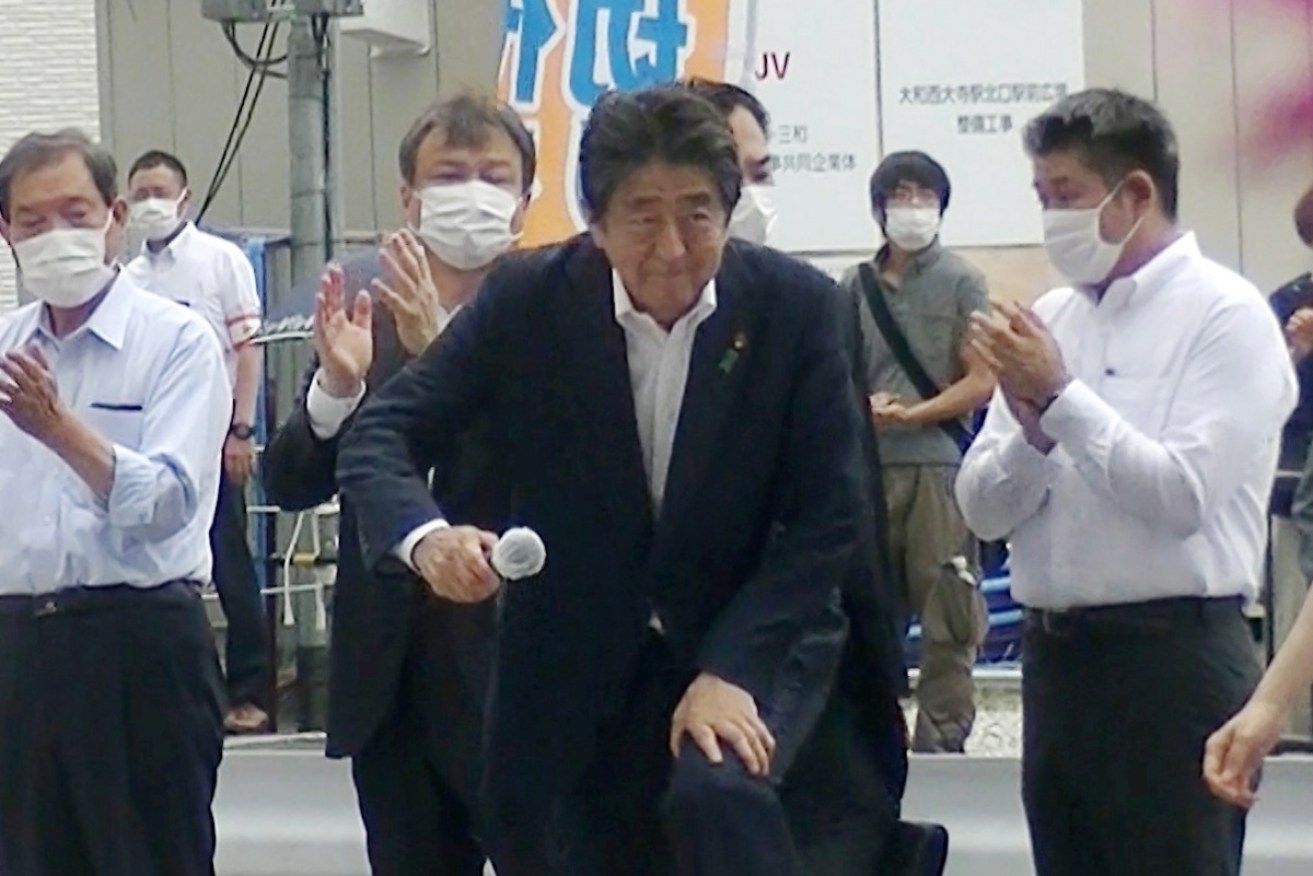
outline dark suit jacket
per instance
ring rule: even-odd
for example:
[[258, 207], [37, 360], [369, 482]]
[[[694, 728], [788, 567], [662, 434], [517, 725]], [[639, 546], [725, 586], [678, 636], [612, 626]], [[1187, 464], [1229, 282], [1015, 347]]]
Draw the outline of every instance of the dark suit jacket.
[[[400, 562], [378, 564], [371, 570], [361, 558], [357, 510], [349, 497], [342, 498], [338, 566], [333, 602], [327, 752], [334, 757], [356, 755], [366, 744], [393, 703], [415, 623], [422, 609], [427, 622], [442, 625], [445, 639], [454, 643], [452, 671], [461, 673], [474, 691], [486, 688], [495, 640], [494, 608], [490, 605], [464, 606], [436, 601]], [[292, 414], [278, 429], [264, 454], [263, 477], [270, 501], [290, 511], [312, 508], [338, 493], [336, 471], [340, 437], [348, 431], [354, 416], [332, 440], [320, 441], [310, 427], [304, 400], [318, 363], [311, 363]], [[462, 429], [449, 462], [433, 480], [433, 496], [440, 496], [453, 523], [467, 522], [496, 529], [503, 506], [485, 448], [486, 418], [476, 417]], [[375, 358], [366, 380], [371, 394], [402, 369], [408, 359], [389, 312], [376, 304], [374, 311]], [[377, 259], [346, 264], [349, 290], [365, 288], [378, 271]], [[481, 714], [453, 715], [453, 721], [479, 721]]]
[[513, 521], [536, 528], [549, 548], [546, 569], [535, 579], [510, 585], [501, 600], [500, 657], [490, 707], [488, 786], [497, 821], [561, 793], [588, 758], [598, 718], [619, 703], [625, 670], [646, 636], [652, 611], [661, 617], [674, 658], [691, 674], [703, 669], [737, 684], [768, 704], [785, 659], [811, 629], [829, 622], [832, 597], [851, 569], [864, 505], [859, 417], [843, 335], [843, 299], [826, 276], [780, 253], [732, 241], [717, 276], [718, 309], [698, 330], [661, 516], [654, 517], [640, 450], [623, 334], [614, 318], [610, 265], [587, 237], [507, 259], [491, 274], [475, 304], [457, 316], [442, 339], [372, 398], [343, 442], [338, 471], [342, 489], [358, 510], [365, 561], [378, 565], [405, 535], [441, 512], [416, 473], [417, 466], [450, 466], [451, 439], [481, 410], [490, 416], [493, 453], [510, 495]]

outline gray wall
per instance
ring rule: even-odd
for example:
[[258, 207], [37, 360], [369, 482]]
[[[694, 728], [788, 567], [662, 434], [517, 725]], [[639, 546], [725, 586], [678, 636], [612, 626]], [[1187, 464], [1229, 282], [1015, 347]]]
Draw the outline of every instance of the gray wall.
[[[199, 198], [213, 173], [246, 82], [246, 70], [234, 57], [217, 24], [201, 18], [201, 0], [102, 0], [98, 5], [102, 135], [124, 165], [146, 149], [157, 147], [176, 152], [187, 165]], [[350, 37], [338, 40], [344, 225], [351, 232], [395, 225], [398, 209], [397, 144], [408, 125], [436, 96], [469, 87], [487, 87], [495, 80], [500, 44], [502, 3], [498, 0], [434, 0], [431, 48], [425, 55], [370, 58], [370, 48]], [[206, 220], [227, 227], [286, 229], [288, 222], [287, 88], [283, 80], [268, 79], [236, 164]], [[237, 31], [244, 49], [253, 54], [261, 27], [247, 24]], [[283, 53], [285, 27], [275, 52]]]
[[[1158, 100], [1178, 127], [1185, 162], [1182, 210], [1184, 222], [1198, 230], [1206, 250], [1267, 289], [1303, 270], [1308, 257], [1291, 232], [1290, 212], [1297, 197], [1313, 178], [1313, 149], [1306, 147], [1279, 163], [1263, 165], [1247, 157], [1246, 141], [1263, 100], [1281, 87], [1308, 86], [1313, 67], [1313, 21], [1307, 13], [1284, 13], [1277, 0], [1085, 0], [1087, 78], [1090, 85], [1117, 85]], [[231, 55], [217, 26], [200, 18], [200, 0], [105, 0], [100, 5], [102, 133], [126, 162], [146, 147], [161, 145], [177, 151], [193, 167], [196, 187], [203, 188], [217, 159], [246, 75]], [[395, 146], [408, 123], [434, 96], [468, 86], [490, 87], [495, 83], [502, 3], [498, 0], [434, 0], [434, 50], [422, 57], [370, 58], [366, 46], [348, 39], [340, 44], [345, 226], [356, 232], [394, 225], [397, 214]], [[238, 165], [210, 215], [213, 222], [248, 227], [286, 228], [287, 218], [285, 86], [269, 81]], [[1038, 250], [973, 251], [1000, 297], [1030, 297], [1048, 284], [1047, 266]], [[252, 50], [259, 30], [244, 27], [244, 44]]]

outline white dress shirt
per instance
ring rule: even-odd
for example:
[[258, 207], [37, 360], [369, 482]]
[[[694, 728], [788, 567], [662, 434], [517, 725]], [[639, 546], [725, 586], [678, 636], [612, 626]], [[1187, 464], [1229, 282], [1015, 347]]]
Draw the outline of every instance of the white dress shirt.
[[1046, 456], [1028, 445], [1001, 395], [996, 395], [981, 433], [963, 461], [955, 489], [970, 528], [983, 539], [1011, 538], [1012, 592], [1027, 607], [1053, 610], [1184, 596], [1254, 596], [1265, 544], [1268, 506], [1282, 426], [1297, 400], [1296, 381], [1281, 331], [1263, 296], [1245, 279], [1201, 255], [1193, 235], [1182, 236], [1132, 276], [1113, 282], [1100, 302], [1088, 291], [1063, 287], [1040, 298], [1034, 309], [1056, 337], [1073, 380], [1042, 416], [1041, 427], [1058, 445]]
[[61, 400], [83, 422], [113, 444], [114, 470], [108, 501], [103, 500], [58, 456], [0, 414], [0, 493], [11, 505], [0, 517], [0, 595], [34, 595], [72, 587], [120, 584], [149, 587], [177, 579], [209, 580], [211, 565], [208, 531], [216, 503], [222, 446], [228, 427], [231, 396], [218, 343], [200, 316], [142, 290], [122, 272], [85, 324], [61, 340], [53, 336], [44, 304], [33, 303], [0, 319], [0, 353], [37, 346], [50, 364]]
[[[717, 302], [714, 277], [703, 289], [699, 299], [668, 331], [647, 314], [638, 310], [618, 273], [612, 270], [614, 316], [625, 335], [628, 366], [644, 466], [654, 507], [659, 512], [664, 493], [697, 330], [715, 311]], [[396, 555], [409, 564], [415, 547], [424, 535], [446, 524], [436, 519], [413, 530], [397, 546]]]
[[678, 423], [684, 397], [694, 342], [700, 325], [715, 312], [717, 303], [714, 279], [703, 288], [699, 301], [667, 331], [649, 315], [637, 310], [619, 275], [613, 271], [612, 277], [615, 319], [624, 331], [631, 386], [644, 465], [654, 506], [659, 511], [662, 503]]
[[157, 253], [147, 245], [127, 266], [128, 273], [140, 287], [187, 306], [206, 319], [220, 342], [231, 387], [235, 386], [237, 352], [255, 336], [261, 326], [261, 310], [253, 267], [244, 252], [235, 244], [223, 238], [201, 231], [188, 221]]

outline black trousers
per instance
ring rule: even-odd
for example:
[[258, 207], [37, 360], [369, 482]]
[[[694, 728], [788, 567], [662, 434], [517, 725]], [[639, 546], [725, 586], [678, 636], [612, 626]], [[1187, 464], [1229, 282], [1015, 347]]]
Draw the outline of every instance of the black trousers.
[[213, 562], [213, 579], [227, 623], [224, 665], [229, 703], [234, 706], [249, 702], [268, 710], [267, 696], [270, 678], [268, 639], [263, 602], [254, 573], [254, 566], [247, 536], [247, 517], [243, 487], [231, 481], [225, 471], [221, 476], [215, 516], [210, 533]]
[[1237, 876], [1244, 836], [1244, 813], [1215, 799], [1201, 778], [1204, 743], [1209, 735], [1243, 705], [1257, 683], [1260, 671], [1239, 599], [1175, 599], [1090, 610], [1070, 617], [1028, 613], [1023, 648], [1023, 791], [1037, 876]]
[[783, 784], [781, 795], [802, 864], [801, 872], [811, 876], [876, 876], [901, 813], [901, 802], [907, 774], [905, 733], [895, 722], [905, 721], [897, 701], [882, 704], [868, 699], [872, 691], [846, 678], [862, 667], [845, 663], [814, 730], [805, 741]]
[[66, 591], [52, 597], [0, 597], [0, 856], [0, 872], [16, 876], [212, 876], [215, 838], [211, 807], [223, 746], [221, 677], [209, 625], [198, 594], [191, 584], [174, 583], [146, 592], [123, 587]]
[[486, 697], [486, 679], [460, 671], [460, 656], [452, 652], [453, 642], [427, 606], [413, 631], [394, 706], [365, 748], [351, 760], [361, 817], [366, 827], [368, 855], [373, 876], [482, 876], [486, 856], [477, 835], [477, 797], [480, 772], [483, 710]]
[[510, 832], [494, 838], [493, 861], [499, 876], [780, 876], [798, 875], [800, 862], [778, 787], [820, 714], [829, 690], [829, 679], [799, 678], [782, 682], [772, 703], [762, 708], [762, 716], [777, 740], [770, 778], [752, 777], [726, 742], [721, 743], [725, 761], [713, 766], [691, 740], [686, 739], [677, 760], [670, 756], [668, 742], [673, 711], [693, 677], [675, 669], [666, 641], [654, 633], [630, 670], [626, 703], [597, 728], [593, 758], [578, 784], [557, 806], [546, 839], [523, 834], [540, 828], [534, 825], [506, 825]]

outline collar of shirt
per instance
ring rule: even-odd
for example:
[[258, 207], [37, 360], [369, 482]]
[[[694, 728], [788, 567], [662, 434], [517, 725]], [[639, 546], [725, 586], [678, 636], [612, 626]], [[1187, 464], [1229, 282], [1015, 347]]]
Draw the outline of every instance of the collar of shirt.
[[[909, 262], [905, 276], [911, 276], [924, 271], [935, 264], [943, 254], [943, 248], [937, 236], [934, 241], [926, 248], [914, 254]], [[878, 275], [887, 262], [891, 251], [890, 246], [886, 242], [878, 251], [874, 260]]]
[[158, 248], [152, 248], [149, 241], [143, 243], [142, 252], [152, 261], [167, 256], [171, 259], [177, 259], [178, 251], [188, 243], [194, 235], [196, 231], [194, 224], [189, 220], [182, 223], [170, 236], [166, 238]]
[[[649, 315], [637, 309], [618, 272], [612, 269], [612, 278], [614, 313], [617, 323], [626, 328], [648, 331], [656, 330], [664, 336], [671, 334]], [[691, 309], [676, 322], [676, 326], [689, 322], [695, 327], [707, 318], [715, 311], [717, 302], [715, 277], [713, 277], [704, 287], [698, 300]]]
[[440, 336], [446, 329], [454, 318], [464, 307], [464, 303], [459, 304], [450, 310], [448, 310], [439, 302], [436, 306], [436, 319], [438, 335]]
[[1075, 287], [1094, 303], [1113, 308], [1125, 306], [1139, 290], [1160, 287], [1183, 265], [1203, 258], [1194, 232], [1185, 232], [1132, 273], [1109, 284], [1101, 299], [1092, 288], [1081, 286]]
[[116, 263], [113, 277], [102, 291], [104, 295], [82, 326], [61, 340], [56, 335], [50, 321], [49, 308], [44, 304], [31, 310], [28, 316], [29, 323], [20, 332], [25, 344], [35, 339], [38, 333], [54, 344], [64, 343], [84, 332], [92, 333], [117, 351], [122, 348], [131, 311], [130, 297], [119, 290], [124, 274]]

